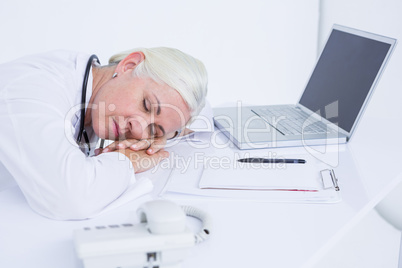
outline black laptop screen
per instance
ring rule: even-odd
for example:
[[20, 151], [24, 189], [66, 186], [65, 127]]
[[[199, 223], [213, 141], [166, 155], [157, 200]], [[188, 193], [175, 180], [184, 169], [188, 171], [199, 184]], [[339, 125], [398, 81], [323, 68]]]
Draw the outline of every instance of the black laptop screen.
[[309, 81], [299, 103], [322, 116], [346, 131], [350, 132], [359, 113], [388, 52], [391, 46], [390, 44], [366, 38], [334, 29], [329, 38], [320, 57]]

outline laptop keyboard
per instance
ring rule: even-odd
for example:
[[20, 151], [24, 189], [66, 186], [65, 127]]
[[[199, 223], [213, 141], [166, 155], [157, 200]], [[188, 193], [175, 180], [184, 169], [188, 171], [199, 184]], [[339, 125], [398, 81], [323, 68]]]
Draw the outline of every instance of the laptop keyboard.
[[266, 107], [258, 109], [253, 110], [253, 112], [264, 117], [270, 118], [266, 121], [284, 135], [294, 135], [307, 134], [323, 134], [328, 132], [326, 124], [320, 121], [316, 121], [313, 117], [311, 117], [300, 109], [293, 107], [281, 106], [283, 107]]

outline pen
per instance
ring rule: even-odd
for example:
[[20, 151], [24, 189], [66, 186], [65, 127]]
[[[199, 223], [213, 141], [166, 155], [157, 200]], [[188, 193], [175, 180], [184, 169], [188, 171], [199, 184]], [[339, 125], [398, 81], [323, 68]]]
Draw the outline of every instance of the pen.
[[333, 169], [330, 170], [330, 175], [336, 191], [339, 191], [340, 189], [338, 183], [338, 179], [336, 177]]
[[306, 160], [302, 159], [290, 159], [272, 158], [242, 158], [244, 159], [240, 159], [237, 161], [244, 163], [288, 163], [301, 164], [305, 164], [306, 162]]

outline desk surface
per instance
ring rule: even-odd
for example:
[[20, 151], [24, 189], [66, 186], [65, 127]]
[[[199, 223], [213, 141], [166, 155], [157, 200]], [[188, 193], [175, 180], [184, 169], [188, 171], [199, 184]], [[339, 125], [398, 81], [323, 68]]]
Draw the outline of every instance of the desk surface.
[[[213, 234], [210, 240], [193, 248], [184, 262], [183, 267], [199, 268], [212, 267], [261, 267], [261, 263], [265, 267], [311, 267], [355, 224], [367, 213], [401, 180], [395, 147], [402, 148], [402, 141], [394, 140], [385, 144], [373, 143], [361, 137], [359, 141], [340, 146], [338, 171], [343, 201], [335, 204], [302, 204], [241, 201], [177, 196], [176, 201], [181, 204], [190, 204], [203, 209], [209, 213], [214, 221]], [[0, 267], [62, 268], [83, 267], [75, 254], [72, 238], [72, 230], [90, 226], [116, 224], [132, 221], [131, 217], [140, 204], [150, 199], [150, 194], [91, 220], [81, 221], [54, 221], [39, 216], [30, 209], [17, 186], [0, 192]], [[285, 149], [276, 149], [281, 153], [303, 149], [289, 148]], [[386, 151], [387, 157], [373, 158], [373, 151], [377, 156]], [[189, 220], [189, 225], [196, 226], [195, 222]], [[158, 184], [159, 178], [153, 181]]]

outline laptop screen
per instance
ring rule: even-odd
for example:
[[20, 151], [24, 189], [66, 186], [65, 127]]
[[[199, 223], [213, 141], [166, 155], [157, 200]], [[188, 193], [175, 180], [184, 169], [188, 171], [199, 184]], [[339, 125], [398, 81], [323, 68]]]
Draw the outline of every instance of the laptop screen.
[[350, 133], [357, 118], [367, 98], [386, 57], [391, 47], [391, 44], [339, 30], [334, 28], [332, 31], [313, 72], [299, 103], [330, 121], [334, 123], [347, 132]]

